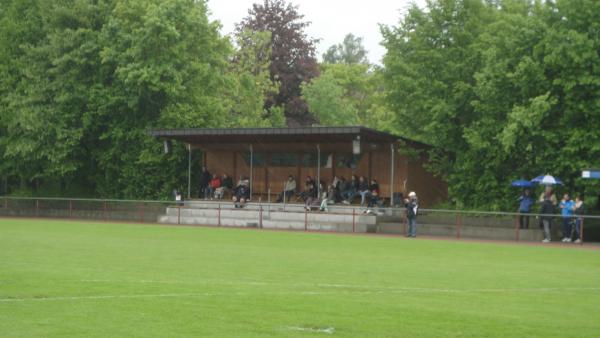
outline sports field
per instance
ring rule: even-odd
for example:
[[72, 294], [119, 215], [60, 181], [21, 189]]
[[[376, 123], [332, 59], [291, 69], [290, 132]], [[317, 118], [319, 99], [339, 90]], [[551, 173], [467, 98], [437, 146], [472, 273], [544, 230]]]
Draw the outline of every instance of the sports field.
[[62, 221], [0, 219], [0, 335], [6, 337], [301, 337], [414, 337], [419, 336], [442, 337], [591, 337], [600, 335], [600, 251], [574, 247], [464, 242], [361, 235], [345, 235], [190, 227], [178, 227]]

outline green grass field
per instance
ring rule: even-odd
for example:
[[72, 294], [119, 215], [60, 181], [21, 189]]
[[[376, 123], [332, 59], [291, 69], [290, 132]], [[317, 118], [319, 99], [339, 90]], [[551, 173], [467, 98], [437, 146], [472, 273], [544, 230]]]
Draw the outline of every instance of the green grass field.
[[420, 336], [443, 337], [584, 337], [600, 336], [600, 251], [578, 248], [466, 242], [360, 235], [345, 235], [190, 227], [182, 227], [41, 220], [0, 219], [0, 335], [6, 337], [284, 337], [411, 337]]

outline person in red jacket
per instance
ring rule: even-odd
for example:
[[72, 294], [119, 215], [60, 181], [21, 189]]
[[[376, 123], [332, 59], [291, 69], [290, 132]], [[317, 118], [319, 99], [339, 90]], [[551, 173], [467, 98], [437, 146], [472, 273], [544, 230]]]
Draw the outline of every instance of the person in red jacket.
[[215, 192], [217, 188], [221, 187], [221, 179], [215, 174], [213, 174], [208, 186], [209, 194], [211, 200], [213, 199], [214, 195]]

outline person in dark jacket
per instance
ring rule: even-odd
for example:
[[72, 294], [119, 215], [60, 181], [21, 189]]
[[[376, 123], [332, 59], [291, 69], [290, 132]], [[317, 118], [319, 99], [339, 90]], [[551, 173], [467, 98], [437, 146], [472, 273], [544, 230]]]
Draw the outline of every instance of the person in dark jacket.
[[369, 184], [367, 180], [364, 176], [360, 176], [358, 184], [358, 191], [361, 197], [361, 206], [364, 206], [368, 197], [370, 197], [370, 193]]
[[227, 174], [223, 174], [221, 178], [221, 186], [215, 190], [215, 198], [219, 199], [223, 199], [224, 196], [226, 192], [231, 191], [233, 188], [233, 183], [231, 178]]
[[519, 206], [519, 223], [521, 229], [529, 229], [529, 222], [530, 218], [528, 214], [531, 212], [531, 208], [534, 203], [534, 199], [532, 198], [530, 189], [525, 189], [522, 195], [518, 198]]
[[574, 212], [575, 218], [576, 216], [574, 231], [575, 236], [574, 241], [574, 243], [581, 243], [581, 226], [583, 223], [583, 215], [586, 213], [585, 206], [583, 199], [581, 195], [577, 195], [575, 201]]
[[551, 190], [546, 190], [546, 192], [542, 195], [540, 199], [541, 207], [540, 213], [544, 215], [541, 218], [544, 235], [543, 243], [549, 243], [551, 240], [551, 230], [553, 215], [555, 211], [555, 205], [554, 201], [556, 200]]
[[308, 198], [316, 198], [318, 193], [317, 191], [317, 187], [315, 182], [312, 178], [311, 176], [307, 176], [305, 180], [304, 192], [301, 192], [300, 197], [306, 202]]
[[370, 185], [369, 184], [370, 196], [368, 207], [370, 208], [376, 205], [380, 207], [380, 208], [383, 207], [383, 203], [380, 198], [380, 189], [378, 183], [375, 179], [372, 179]]
[[202, 170], [200, 176], [199, 189], [200, 187], [199, 197], [202, 198], [206, 199], [210, 196], [210, 192], [208, 188], [209, 186], [210, 181], [212, 177], [210, 173], [207, 168], [203, 165]]
[[241, 181], [239, 185], [235, 188], [234, 192], [233, 201], [235, 208], [243, 208], [249, 200], [250, 198], [250, 190], [248, 182], [248, 180], [243, 179], [239, 180]]
[[356, 175], [352, 175], [350, 182], [346, 182], [346, 187], [343, 193], [342, 194], [343, 199], [342, 203], [347, 204], [352, 204], [354, 198], [358, 191], [358, 188], [359, 184], [358, 179]]
[[[321, 203], [322, 198], [324, 197], [326, 198], [327, 193], [325, 189], [325, 182], [321, 180], [319, 183], [319, 188], [315, 187], [311, 188], [311, 189], [307, 195], [308, 196], [305, 201], [305, 210], [310, 211], [319, 207]], [[321, 194], [321, 196], [319, 196], [319, 191]]]
[[417, 225], [416, 220], [418, 212], [418, 201], [417, 196], [415, 192], [409, 192], [409, 198], [405, 200], [405, 204], [409, 228], [408, 232], [407, 237], [416, 237], [416, 229]]

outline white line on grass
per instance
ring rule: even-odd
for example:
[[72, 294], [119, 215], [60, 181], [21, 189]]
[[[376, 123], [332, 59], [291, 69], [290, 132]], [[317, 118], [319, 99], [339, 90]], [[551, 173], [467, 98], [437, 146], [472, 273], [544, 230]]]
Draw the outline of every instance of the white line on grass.
[[50, 301], [73, 300], [117, 299], [120, 298], [126, 299], [137, 298], [150, 298], [173, 297], [190, 297], [211, 296], [220, 295], [213, 293], [174, 293], [170, 294], [147, 294], [103, 295], [75, 296], [36, 297], [26, 298], [0, 298], [0, 302], [14, 302], [37, 301]]
[[238, 292], [204, 293], [176, 293], [154, 294], [134, 294], [112, 295], [65, 296], [58, 296], [19, 298], [13, 297], [0, 298], [0, 302], [52, 301], [77, 300], [127, 299], [140, 298], [195, 297], [224, 296], [259, 296], [263, 295], [280, 296], [309, 295], [338, 295], [342, 294], [347, 295], [358, 294], [362, 295], [379, 294], [408, 293], [448, 293], [463, 294], [486, 293], [549, 293], [569, 291], [600, 291], [600, 288], [534, 288], [480, 289], [448, 289], [426, 288], [396, 288], [398, 289], [376, 290], [346, 290], [314, 291], [290, 291], [260, 292], [258, 289], [248, 293]]
[[[287, 283], [263, 281], [261, 282], [253, 281], [236, 281], [226, 280], [208, 279], [197, 281], [165, 280], [115, 280], [90, 279], [79, 281], [83, 282], [106, 283], [147, 283], [201, 285], [211, 285], [215, 286], [224, 285], [239, 285], [243, 286], [252, 285], [257, 285], [295, 288], [299, 287], [318, 288], [347, 289], [353, 289], [347, 291], [356, 292], [374, 293], [397, 292], [401, 293], [414, 291], [419, 292], [453, 293], [470, 293], [477, 292], [481, 293], [504, 292], [548, 292], [571, 291], [600, 291], [600, 287], [568, 287], [546, 288], [489, 288], [467, 289], [435, 288], [399, 287], [355, 284], [305, 283]], [[316, 291], [305, 291], [305, 294], [319, 294], [322, 290]]]
[[299, 331], [316, 333], [320, 333], [331, 334], [335, 333], [335, 328], [331, 327], [319, 328], [305, 327], [301, 327], [291, 326], [286, 328], [290, 329], [288, 330]]

